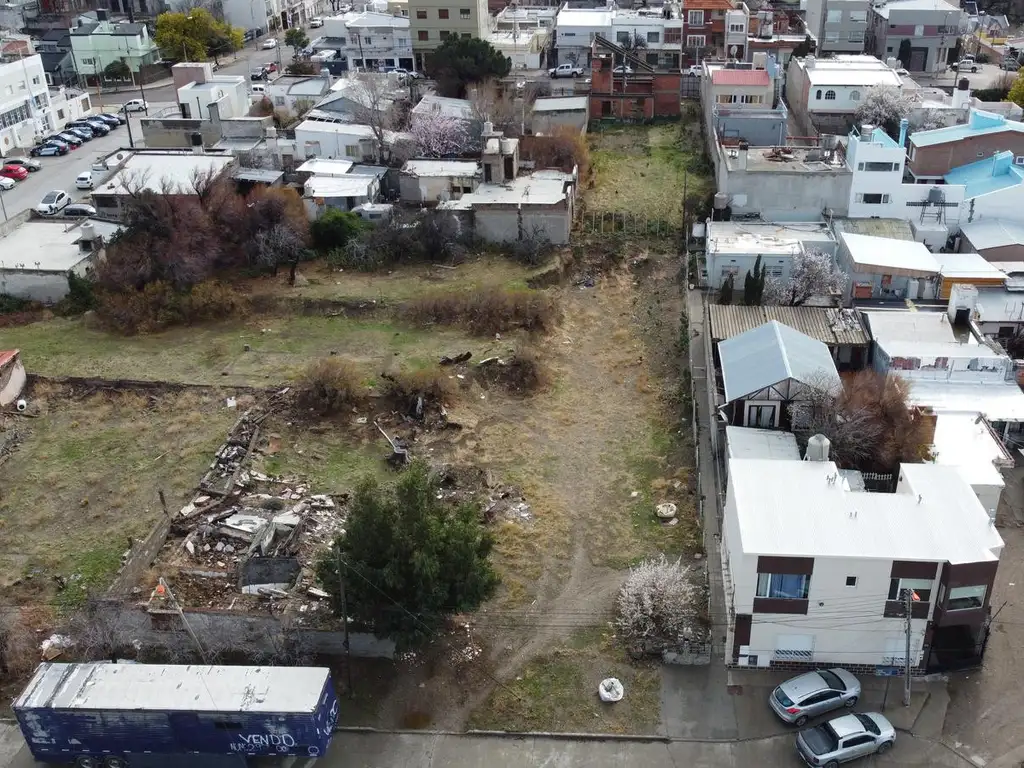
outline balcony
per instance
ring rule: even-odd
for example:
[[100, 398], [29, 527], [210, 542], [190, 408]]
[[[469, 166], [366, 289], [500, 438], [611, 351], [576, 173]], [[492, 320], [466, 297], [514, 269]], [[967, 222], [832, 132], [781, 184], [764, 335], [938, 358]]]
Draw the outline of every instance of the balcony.
[[[905, 611], [903, 602], [898, 600], [887, 600], [884, 607], [883, 616], [887, 618], [905, 618]], [[912, 602], [911, 618], [915, 619], [927, 619], [930, 611], [930, 602]]]

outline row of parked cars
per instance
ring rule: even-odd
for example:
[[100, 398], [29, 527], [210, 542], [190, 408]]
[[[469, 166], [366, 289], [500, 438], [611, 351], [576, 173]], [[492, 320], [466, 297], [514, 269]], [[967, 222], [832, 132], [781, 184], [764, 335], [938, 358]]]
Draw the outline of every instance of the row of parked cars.
[[127, 122], [127, 117], [123, 114], [104, 113], [79, 119], [67, 124], [62, 131], [42, 139], [30, 151], [31, 157], [56, 156], [62, 156], [94, 138], [107, 135], [113, 130]]
[[802, 728], [811, 718], [840, 709], [846, 709], [851, 712], [798, 732], [796, 739], [797, 754], [811, 768], [837, 768], [838, 765], [861, 757], [889, 752], [895, 741], [895, 729], [885, 716], [879, 713], [852, 713], [861, 696], [861, 685], [853, 674], [841, 668], [832, 668], [806, 673], [785, 682], [774, 689], [769, 698], [770, 708], [785, 722]]

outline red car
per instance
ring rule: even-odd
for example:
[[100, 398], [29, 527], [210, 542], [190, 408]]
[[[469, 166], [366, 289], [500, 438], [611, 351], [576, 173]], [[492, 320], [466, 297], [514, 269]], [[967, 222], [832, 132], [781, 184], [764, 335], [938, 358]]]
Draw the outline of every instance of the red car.
[[272, 73], [277, 71], [277, 64], [274, 62], [269, 62], [266, 66], [267, 71]]
[[0, 171], [0, 176], [10, 178], [19, 181], [26, 179], [29, 174], [28, 170], [20, 166], [14, 165], [4, 165]]

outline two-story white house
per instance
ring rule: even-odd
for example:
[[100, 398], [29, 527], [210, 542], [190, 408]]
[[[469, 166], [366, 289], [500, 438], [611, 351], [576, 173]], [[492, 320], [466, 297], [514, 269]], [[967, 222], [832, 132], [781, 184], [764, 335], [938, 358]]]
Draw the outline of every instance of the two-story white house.
[[827, 440], [822, 454], [807, 461], [766, 458], [730, 459], [721, 548], [727, 620], [726, 663], [731, 666], [812, 669], [836, 664], [865, 675], [904, 666], [906, 659], [905, 595], [911, 592], [910, 665], [919, 672], [943, 668], [957, 660], [982, 657], [990, 602], [1003, 541], [969, 484], [957, 473], [933, 464], [902, 464], [895, 493], [866, 492], [857, 474], [840, 470], [827, 456]]
[[271, 102], [275, 110], [279, 109], [296, 114], [304, 114], [310, 110], [330, 92], [330, 81], [328, 77], [314, 76], [310, 77], [296, 76], [282, 76], [267, 84], [265, 97]]
[[596, 35], [607, 37], [611, 35], [612, 19], [615, 14], [614, 5], [611, 9], [607, 8], [586, 9], [582, 8], [570, 8], [568, 4], [557, 13], [554, 43], [557, 58], [550, 66], [567, 63], [572, 63], [589, 68], [593, 43]]
[[323, 29], [324, 37], [313, 46], [320, 51], [334, 50], [339, 58], [346, 62], [345, 69], [358, 71], [363, 70], [377, 71], [389, 67], [400, 67], [411, 71], [414, 67], [409, 17], [372, 11], [358, 13], [349, 13], [325, 19]]
[[113, 22], [107, 19], [107, 11], [99, 10], [97, 16], [99, 20], [95, 23], [83, 23], [70, 31], [72, 51], [78, 74], [92, 81], [104, 75], [106, 69], [115, 62], [122, 61], [131, 72], [131, 82], [135, 82], [142, 67], [156, 63], [160, 58], [160, 53], [145, 24]]
[[0, 64], [0, 157], [15, 154], [18, 148], [31, 147], [35, 142], [36, 137], [52, 131], [58, 127], [53, 116], [50, 95], [40, 54]]

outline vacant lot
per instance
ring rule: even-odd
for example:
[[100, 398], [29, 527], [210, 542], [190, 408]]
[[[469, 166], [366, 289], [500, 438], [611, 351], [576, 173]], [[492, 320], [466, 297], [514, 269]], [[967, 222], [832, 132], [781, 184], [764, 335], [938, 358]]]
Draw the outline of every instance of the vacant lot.
[[[68, 390], [40, 387], [29, 393], [29, 402], [42, 408], [38, 418], [8, 417], [0, 437], [17, 430], [21, 443], [2, 466], [4, 482], [0, 488], [0, 584], [9, 600], [55, 602], [59, 608], [78, 604], [88, 592], [104, 589], [120, 565], [121, 554], [129, 548], [129, 537], [144, 537], [162, 513], [157, 491], [163, 490], [172, 511], [181, 507], [238, 414], [225, 406], [225, 399], [217, 392], [144, 396], [109, 391], [80, 397]], [[57, 579], [65, 580], [68, 586], [61, 590]]]

